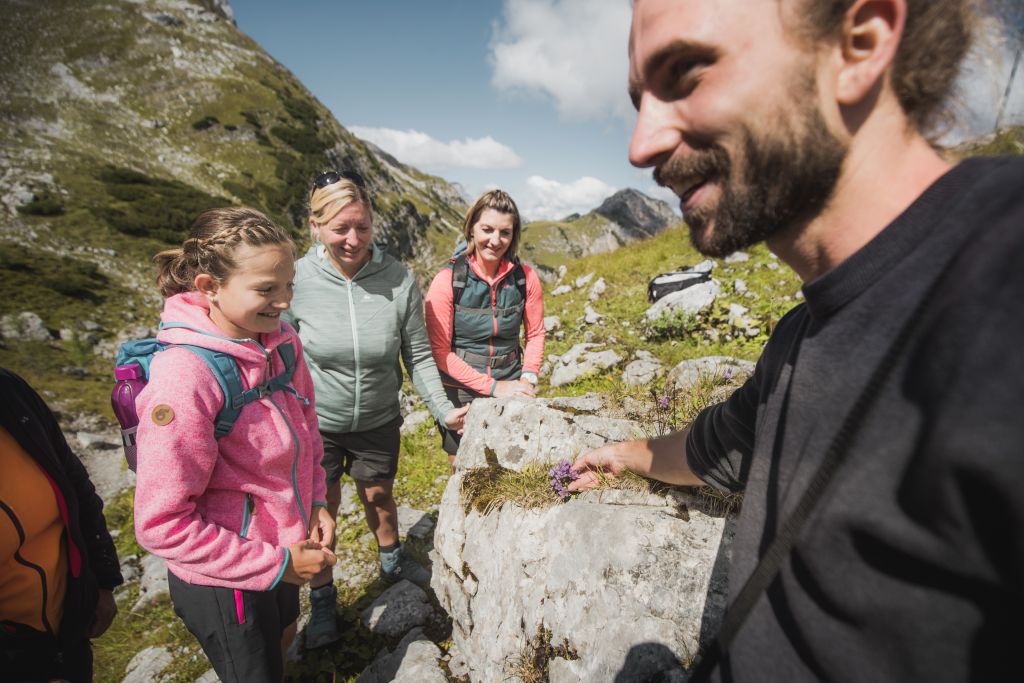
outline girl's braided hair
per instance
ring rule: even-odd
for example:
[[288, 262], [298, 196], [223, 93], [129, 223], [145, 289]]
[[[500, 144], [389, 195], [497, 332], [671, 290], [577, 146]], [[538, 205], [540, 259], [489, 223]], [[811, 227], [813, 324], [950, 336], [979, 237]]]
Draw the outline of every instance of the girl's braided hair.
[[234, 255], [238, 246], [244, 244], [254, 247], [268, 245], [281, 245], [294, 252], [294, 244], [288, 233], [259, 211], [246, 207], [226, 207], [208, 210], [199, 215], [192, 225], [189, 236], [180, 248], [165, 250], [155, 255], [154, 260], [157, 267], [157, 285], [164, 298], [195, 289], [194, 278], [201, 273], [209, 274], [217, 283], [224, 283], [238, 267]]

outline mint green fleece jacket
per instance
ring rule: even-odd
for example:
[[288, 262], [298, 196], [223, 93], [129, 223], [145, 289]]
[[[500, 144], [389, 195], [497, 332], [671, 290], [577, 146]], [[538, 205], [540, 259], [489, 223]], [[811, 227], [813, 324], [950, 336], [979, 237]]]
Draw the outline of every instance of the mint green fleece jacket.
[[365, 431], [389, 422], [399, 415], [399, 393], [403, 379], [401, 363], [405, 366], [419, 395], [424, 399], [432, 415], [443, 422], [445, 414], [455, 408], [445, 395], [433, 358], [424, 323], [421, 293], [411, 273], [398, 261], [373, 245], [372, 258], [351, 281], [343, 277], [330, 262], [321, 245], [315, 244], [296, 264], [294, 295], [290, 308], [283, 316], [298, 332], [312, 377], [316, 395], [315, 405], [321, 431], [331, 433]]

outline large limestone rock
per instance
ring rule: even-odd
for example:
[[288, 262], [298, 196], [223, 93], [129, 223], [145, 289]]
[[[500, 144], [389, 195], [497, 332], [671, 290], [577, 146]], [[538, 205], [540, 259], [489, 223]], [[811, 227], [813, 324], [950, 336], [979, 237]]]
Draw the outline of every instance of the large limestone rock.
[[626, 420], [609, 418], [607, 408], [578, 400], [571, 407], [557, 400], [491, 399], [475, 401], [467, 417], [466, 433], [456, 460], [457, 469], [443, 494], [435, 540], [432, 588], [453, 621], [453, 659], [473, 683], [509, 679], [540, 641], [550, 645], [554, 653], [548, 668], [551, 683], [590, 681], [645, 681], [661, 674], [663, 680], [683, 680], [679, 663], [696, 653], [703, 634], [716, 631], [725, 602], [726, 547], [731, 536], [725, 518], [706, 513], [692, 491], [671, 488], [666, 495], [618, 489], [588, 492], [577, 499], [548, 508], [526, 510], [510, 502], [485, 514], [466, 508], [460, 487], [469, 470], [489, 465], [518, 470], [530, 463], [553, 463], [611, 441], [639, 436], [640, 427]]

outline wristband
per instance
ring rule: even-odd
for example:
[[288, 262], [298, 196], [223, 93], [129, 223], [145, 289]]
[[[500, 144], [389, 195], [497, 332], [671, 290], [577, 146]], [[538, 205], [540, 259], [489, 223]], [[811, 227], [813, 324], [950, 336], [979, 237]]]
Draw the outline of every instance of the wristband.
[[532, 372], [527, 371], [520, 374], [520, 379], [524, 380], [530, 384], [536, 386], [538, 382], [538, 378], [536, 374]]

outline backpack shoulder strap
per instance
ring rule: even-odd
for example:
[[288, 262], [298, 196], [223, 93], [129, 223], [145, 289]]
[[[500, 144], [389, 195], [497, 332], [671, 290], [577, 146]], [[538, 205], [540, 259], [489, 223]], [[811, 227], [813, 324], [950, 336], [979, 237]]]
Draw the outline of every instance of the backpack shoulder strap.
[[452, 259], [452, 279], [453, 301], [453, 307], [458, 306], [468, 281], [468, 263], [466, 253], [462, 252]]
[[525, 305], [527, 297], [526, 286], [526, 278], [525, 271], [518, 257], [514, 259], [515, 266], [512, 273], [516, 286]]
[[285, 391], [292, 394], [306, 405], [309, 405], [309, 399], [299, 394], [297, 390], [291, 384], [296, 366], [296, 354], [294, 345], [290, 343], [284, 343], [277, 346], [278, 353], [282, 360], [284, 368], [282, 372], [269, 380], [266, 386], [267, 393], [271, 393], [275, 391]]
[[199, 346], [182, 344], [177, 344], [196, 354], [209, 367], [221, 390], [224, 398], [224, 403], [215, 420], [215, 437], [219, 439], [228, 434], [239, 417], [242, 407], [251, 400], [240, 400], [245, 393], [237, 363], [231, 355]]

